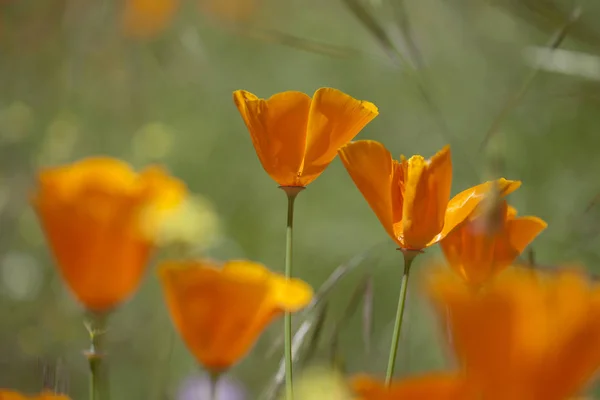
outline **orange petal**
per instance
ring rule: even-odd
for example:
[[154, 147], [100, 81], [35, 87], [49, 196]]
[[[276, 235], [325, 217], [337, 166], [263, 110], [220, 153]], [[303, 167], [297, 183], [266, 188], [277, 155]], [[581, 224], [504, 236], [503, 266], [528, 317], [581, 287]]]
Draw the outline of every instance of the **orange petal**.
[[547, 223], [538, 217], [530, 216], [526, 216], [509, 220], [507, 223], [508, 235], [511, 246], [521, 254], [529, 244], [547, 227]]
[[134, 292], [143, 277], [150, 254], [154, 246], [152, 238], [145, 235], [146, 221], [150, 227], [157, 225], [163, 217], [183, 199], [186, 185], [154, 167], [149, 173], [136, 174], [126, 163], [110, 158], [90, 158], [68, 165], [45, 170], [40, 173], [38, 187], [33, 199], [33, 203], [63, 278], [80, 302], [91, 311], [107, 311], [122, 302]]
[[458, 225], [469, 217], [477, 207], [485, 198], [488, 193], [493, 189], [493, 185], [496, 183], [500, 198], [506, 196], [520, 187], [521, 181], [512, 181], [501, 178], [495, 181], [489, 181], [479, 185], [470, 188], [456, 195], [449, 201], [445, 216], [444, 226], [442, 230], [430, 243], [430, 245], [440, 240], [444, 237]]
[[402, 236], [401, 240], [406, 248], [418, 250], [426, 247], [435, 236], [442, 230], [447, 207], [450, 196], [452, 177], [452, 167], [450, 147], [446, 146], [435, 155], [429, 161], [420, 156], [414, 156], [409, 159], [404, 182], [404, 193], [402, 217], [402, 230], [396, 228], [396, 233]]
[[234, 101], [250, 133], [255, 150], [265, 171], [281, 186], [304, 186], [299, 178], [305, 153], [308, 116], [311, 100], [305, 93], [291, 91], [279, 93], [266, 100], [260, 99], [247, 91], [239, 90], [233, 93]]
[[393, 230], [392, 193], [393, 164], [391, 154], [381, 143], [370, 140], [363, 140], [352, 142], [342, 147], [339, 151], [340, 158], [355, 184], [378, 218], [386, 231], [396, 242], [397, 240]]
[[246, 355], [262, 332], [271, 321], [285, 311], [296, 311], [308, 303], [312, 296], [312, 288], [300, 280], [286, 280], [280, 275], [272, 273], [263, 265], [244, 260], [230, 261], [220, 268], [210, 260], [182, 262], [167, 262], [160, 267], [159, 272], [168, 307], [174, 324], [191, 352], [201, 364], [212, 371], [219, 372], [229, 368]]
[[352, 388], [361, 400], [423, 400], [427, 399], [438, 400], [465, 400], [467, 392], [464, 379], [458, 375], [447, 373], [432, 373], [426, 375], [411, 377], [393, 381], [389, 388], [385, 386], [384, 382], [366, 375], [359, 375], [352, 378], [351, 383]]
[[321, 88], [314, 93], [308, 119], [308, 131], [306, 145], [306, 153], [302, 173], [303, 184], [307, 185], [319, 175], [335, 157], [339, 148], [351, 140], [374, 118], [378, 115], [377, 107], [370, 102], [357, 100], [350, 96], [338, 90], [330, 88]]

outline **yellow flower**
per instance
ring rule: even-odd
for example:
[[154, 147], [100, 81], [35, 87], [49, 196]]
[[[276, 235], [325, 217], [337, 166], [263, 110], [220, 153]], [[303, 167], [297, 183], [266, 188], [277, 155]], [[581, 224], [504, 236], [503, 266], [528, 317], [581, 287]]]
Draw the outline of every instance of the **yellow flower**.
[[466, 375], [471, 392], [477, 396], [468, 399], [504, 400], [508, 399], [531, 400], [563, 400], [579, 395], [600, 366], [600, 285], [588, 281], [584, 275], [572, 270], [567, 270], [554, 273], [538, 273], [525, 268], [509, 268], [477, 290], [465, 284], [463, 280], [447, 269], [441, 269], [430, 276], [428, 287], [442, 318], [449, 318], [452, 341], [459, 363]]
[[178, 205], [183, 201], [186, 191], [184, 183], [166, 175], [159, 167], [150, 167], [138, 175], [126, 163], [110, 158], [88, 158], [69, 165], [44, 170], [39, 173], [38, 186], [32, 200], [63, 278], [74, 294], [87, 309], [98, 312], [110, 310], [130, 296], [139, 285], [154, 244], [154, 238], [145, 234], [142, 225], [157, 226]]
[[292, 91], [279, 93], [266, 100], [258, 98], [251, 93], [241, 90], [234, 92], [234, 101], [250, 133], [254, 147], [265, 171], [281, 186], [305, 187], [319, 176], [336, 156], [338, 148], [353, 139], [378, 113], [377, 107], [370, 102], [357, 100], [338, 90], [330, 88], [321, 88], [315, 92], [312, 99], [304, 93]]
[[501, 179], [496, 182], [488, 182], [463, 191], [450, 200], [452, 176], [452, 167], [450, 149], [448, 145], [428, 160], [417, 154], [407, 160], [402, 156], [400, 161], [393, 160], [389, 151], [379, 142], [367, 140], [348, 143], [339, 150], [340, 157], [351, 177], [390, 236], [401, 248], [411, 250], [420, 250], [438, 242], [471, 214], [481, 202], [493, 184], [497, 184], [502, 197], [519, 188], [520, 182]]
[[174, 324], [191, 352], [201, 364], [211, 371], [218, 372], [226, 370], [245, 356], [268, 324], [285, 312], [295, 312], [307, 305], [312, 297], [312, 289], [305, 282], [295, 279], [287, 280], [281, 275], [272, 273], [262, 265], [248, 261], [229, 261], [220, 268], [213, 262], [206, 260], [198, 261], [177, 261], [167, 262], [161, 266], [159, 272], [169, 310]]
[[40, 393], [39, 395], [29, 396], [23, 394], [15, 391], [4, 389], [0, 389], [0, 400], [70, 400], [68, 396], [55, 394], [47, 391]]
[[499, 272], [508, 267], [547, 225], [542, 219], [532, 216], [516, 217], [517, 210], [507, 205], [506, 200], [499, 203], [497, 223], [492, 224], [496, 226], [489, 226], [489, 215], [481, 214], [468, 219], [457, 227], [440, 242], [441, 249], [451, 267], [471, 285], [481, 285]]

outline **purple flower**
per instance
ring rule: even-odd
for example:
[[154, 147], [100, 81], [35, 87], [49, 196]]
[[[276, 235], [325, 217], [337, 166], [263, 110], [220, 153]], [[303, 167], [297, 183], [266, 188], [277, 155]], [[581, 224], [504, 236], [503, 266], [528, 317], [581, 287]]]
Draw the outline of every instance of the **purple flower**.
[[[184, 380], [180, 387], [177, 397], [177, 400], [212, 400], [210, 397], [210, 378], [206, 375], [194, 375]], [[244, 389], [240, 384], [224, 375], [219, 380], [217, 384], [216, 400], [246, 400], [246, 395]]]

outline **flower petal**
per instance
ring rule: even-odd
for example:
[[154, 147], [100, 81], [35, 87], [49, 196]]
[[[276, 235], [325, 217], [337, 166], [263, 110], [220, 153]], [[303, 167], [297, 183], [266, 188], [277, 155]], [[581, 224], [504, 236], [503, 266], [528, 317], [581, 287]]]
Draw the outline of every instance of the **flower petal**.
[[305, 157], [302, 172], [302, 180], [305, 185], [309, 183], [319, 175], [335, 157], [339, 148], [351, 140], [373, 119], [379, 114], [376, 106], [370, 102], [358, 100], [336, 89], [330, 88], [321, 88], [314, 93], [309, 114]]
[[513, 219], [507, 222], [508, 236], [511, 246], [521, 254], [529, 244], [547, 227], [547, 223], [538, 217], [530, 216], [526, 216]]
[[430, 245], [442, 239], [453, 229], [470, 216], [480, 203], [484, 200], [486, 195], [493, 189], [492, 185], [496, 184], [500, 197], [504, 197], [518, 189], [521, 185], [521, 181], [514, 181], [501, 178], [495, 181], [488, 181], [479, 185], [470, 188], [456, 195], [449, 201], [445, 216], [444, 226], [442, 230], [430, 243]]
[[255, 150], [265, 171], [281, 186], [303, 186], [299, 180], [299, 175], [303, 162], [305, 152], [308, 115], [311, 103], [311, 99], [304, 93], [293, 91], [284, 92], [276, 94], [267, 100], [260, 99], [251, 93], [239, 89], [233, 95], [234, 101], [250, 133]]
[[392, 192], [393, 164], [390, 152], [379, 142], [367, 140], [352, 142], [342, 147], [339, 151], [340, 158], [355, 184], [378, 218], [386, 231], [397, 242], [393, 229]]
[[[409, 159], [404, 184], [404, 199], [403, 203], [401, 240], [406, 248], [417, 250], [424, 248], [442, 230], [447, 207], [450, 196], [452, 177], [452, 167], [450, 147], [446, 146], [430, 159], [426, 160], [420, 156], [414, 156]], [[396, 234], [401, 233], [396, 228]]]
[[410, 377], [393, 381], [389, 388], [385, 386], [384, 382], [366, 375], [357, 375], [351, 379], [351, 387], [361, 400], [422, 400], [426, 399], [445, 400], [463, 400], [466, 398], [467, 390], [464, 379], [459, 375], [450, 373], [430, 373], [425, 375]]

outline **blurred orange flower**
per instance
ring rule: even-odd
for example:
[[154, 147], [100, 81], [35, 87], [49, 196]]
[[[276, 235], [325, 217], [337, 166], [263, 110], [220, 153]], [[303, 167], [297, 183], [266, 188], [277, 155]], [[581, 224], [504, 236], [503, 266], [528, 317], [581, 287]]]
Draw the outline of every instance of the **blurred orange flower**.
[[498, 185], [501, 196], [509, 194], [520, 186], [520, 182], [502, 179], [484, 183], [466, 190], [450, 199], [452, 176], [452, 168], [450, 148], [446, 146], [429, 160], [417, 154], [407, 160], [402, 156], [400, 161], [393, 160], [391, 154], [381, 143], [370, 140], [362, 140], [347, 144], [339, 150], [341, 160], [355, 183], [388, 233], [402, 249], [420, 250], [436, 243], [472, 214], [494, 184]]
[[471, 285], [478, 285], [482, 284], [496, 274], [510, 265], [547, 225], [542, 219], [532, 216], [516, 217], [517, 210], [507, 205], [506, 201], [499, 201], [496, 220], [489, 224], [490, 216], [484, 212], [466, 220], [441, 240], [440, 245], [447, 261], [453, 269]]
[[178, 261], [168, 262], [162, 265], [159, 272], [169, 310], [174, 324], [192, 353], [200, 363], [213, 372], [222, 372], [238, 362], [248, 352], [267, 325], [285, 312], [296, 312], [309, 303], [313, 293], [311, 287], [303, 281], [295, 279], [286, 280], [282, 275], [272, 273], [262, 265], [248, 261], [229, 261], [220, 268], [213, 262], [206, 260], [199, 261]]
[[125, 34], [132, 37], [143, 38], [150, 38], [160, 33], [167, 28], [173, 19], [179, 7], [179, 0], [126, 0], [122, 16], [122, 24]]
[[456, 374], [444, 373], [431, 373], [425, 375], [405, 378], [398, 380], [392, 381], [388, 388], [383, 381], [367, 375], [358, 375], [352, 378], [350, 383], [353, 390], [360, 400], [465, 400], [467, 397], [467, 390], [466, 383], [462, 376]]
[[330, 88], [321, 88], [316, 91], [312, 98], [301, 92], [289, 91], [276, 94], [265, 101], [246, 91], [240, 90], [233, 93], [234, 101], [250, 133], [254, 147], [264, 169], [281, 186], [304, 187], [316, 179], [336, 156], [338, 148], [353, 139], [378, 113], [377, 107], [370, 102], [357, 100], [338, 90]]
[[86, 158], [70, 165], [41, 170], [38, 177], [38, 186], [32, 200], [63, 278], [74, 294], [87, 309], [98, 312], [107, 311], [118, 305], [135, 291], [140, 282], [153, 247], [153, 239], [148, 231], [143, 231], [142, 226], [156, 227], [184, 198], [187, 189], [183, 183], [167, 175], [159, 167], [150, 167], [138, 175], [125, 163], [114, 158]]
[[0, 389], [0, 400], [70, 400], [69, 396], [55, 394], [50, 392], [43, 392], [38, 395], [30, 396], [25, 395], [15, 391], [4, 389]]
[[501, 273], [478, 290], [474, 290], [452, 272], [445, 268], [436, 271], [429, 277], [429, 290], [435, 302], [439, 306], [441, 318], [448, 318], [456, 355], [474, 393], [487, 400], [523, 399], [528, 400], [564, 400], [578, 394], [593, 376], [600, 366], [600, 285], [588, 281], [584, 275], [572, 270], [561, 271], [556, 273], [538, 273], [526, 268], [510, 268]]

